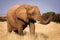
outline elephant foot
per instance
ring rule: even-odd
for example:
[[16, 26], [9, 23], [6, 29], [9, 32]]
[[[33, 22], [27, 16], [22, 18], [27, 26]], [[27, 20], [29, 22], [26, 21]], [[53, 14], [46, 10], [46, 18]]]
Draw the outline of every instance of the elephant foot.
[[18, 34], [20, 35], [23, 35], [23, 30], [18, 30]]
[[26, 32], [20, 34], [18, 34], [22, 36], [26, 35]]
[[16, 33], [19, 34], [17, 35], [24, 36], [24, 33]]
[[12, 28], [11, 28], [10, 24], [6, 24], [9, 26], [7, 26], [7, 30], [10, 34], [12, 32]]
[[18, 33], [18, 30], [14, 30], [15, 33]]
[[18, 30], [14, 30], [15, 33], [19, 35], [23, 35], [23, 32], [18, 32]]
[[10, 33], [12, 32], [12, 31], [11, 27], [9, 30], [9, 27], [7, 31]]

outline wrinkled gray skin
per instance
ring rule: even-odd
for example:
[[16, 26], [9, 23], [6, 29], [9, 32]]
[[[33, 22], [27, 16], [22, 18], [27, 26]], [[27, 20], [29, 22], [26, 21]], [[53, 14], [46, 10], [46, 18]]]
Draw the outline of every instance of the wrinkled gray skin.
[[13, 29], [13, 31], [17, 31], [20, 35], [23, 34], [23, 30], [27, 27], [28, 24], [29, 26], [30, 32], [31, 34], [35, 34], [35, 24], [33, 24], [37, 21], [40, 21], [41, 24], [48, 24], [50, 21], [51, 15], [49, 19], [45, 21], [45, 20], [42, 19], [40, 12], [37, 6], [27, 5], [28, 4], [24, 4], [22, 5], [16, 5], [10, 8], [7, 13], [7, 24], [8, 32], [11, 32]]

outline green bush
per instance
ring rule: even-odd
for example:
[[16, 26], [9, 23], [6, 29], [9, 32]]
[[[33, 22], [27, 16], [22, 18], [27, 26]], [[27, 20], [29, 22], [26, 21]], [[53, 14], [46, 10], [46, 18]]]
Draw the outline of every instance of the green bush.
[[53, 16], [52, 21], [59, 23], [60, 21], [60, 14], [57, 14]]
[[43, 19], [46, 20], [48, 19], [51, 14], [52, 16], [51, 21], [55, 22], [60, 23], [60, 14], [56, 14], [55, 12], [46, 12], [48, 13], [44, 13], [42, 16]]
[[0, 16], [0, 21], [1, 21], [4, 22], [2, 21], [7, 21], [7, 18], [5, 17]]
[[42, 16], [43, 19], [46, 20], [51, 16], [54, 16], [55, 14], [55, 12], [46, 12], [48, 13], [44, 13]]

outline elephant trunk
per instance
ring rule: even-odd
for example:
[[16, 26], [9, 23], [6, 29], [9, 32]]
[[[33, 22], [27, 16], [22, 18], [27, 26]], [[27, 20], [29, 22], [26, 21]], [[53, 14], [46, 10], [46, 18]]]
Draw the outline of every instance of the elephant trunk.
[[40, 16], [40, 24], [44, 24], [45, 25], [50, 23], [52, 16], [50, 16], [47, 20], [43, 20], [42, 16], [41, 18]]
[[50, 23], [50, 19], [52, 18], [52, 13], [51, 15], [46, 21], [44, 20], [43, 19], [41, 15], [38, 7], [35, 7], [34, 14], [35, 12], [34, 18], [35, 20], [40, 21], [41, 24], [45, 24], [45, 25], [49, 23]]

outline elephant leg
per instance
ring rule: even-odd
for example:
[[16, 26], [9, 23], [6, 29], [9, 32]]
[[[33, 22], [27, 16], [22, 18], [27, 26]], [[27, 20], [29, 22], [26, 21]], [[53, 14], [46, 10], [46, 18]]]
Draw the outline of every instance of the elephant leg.
[[19, 26], [18, 28], [18, 32], [21, 36], [23, 34], [23, 30], [22, 26]]
[[17, 25], [17, 29], [19, 34], [22, 35], [23, 35], [23, 29], [22, 22], [20, 20]]
[[8, 32], [12, 32], [12, 30], [11, 26], [7, 21], [7, 28]]
[[35, 34], [35, 24], [31, 22], [30, 22], [29, 26], [31, 35], [32, 34]]

